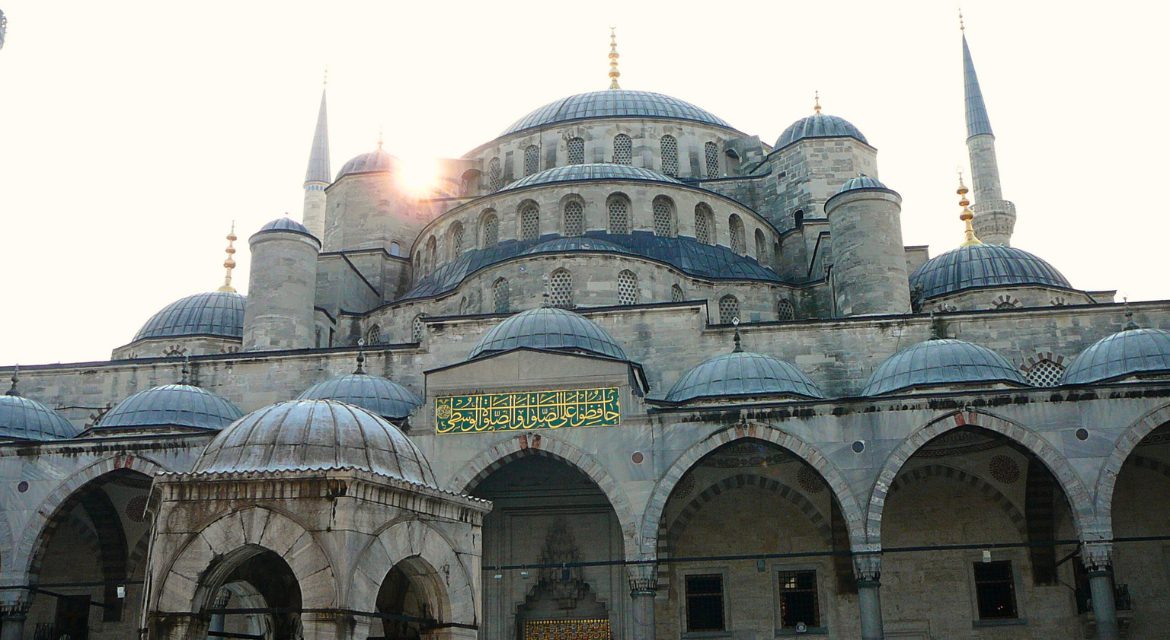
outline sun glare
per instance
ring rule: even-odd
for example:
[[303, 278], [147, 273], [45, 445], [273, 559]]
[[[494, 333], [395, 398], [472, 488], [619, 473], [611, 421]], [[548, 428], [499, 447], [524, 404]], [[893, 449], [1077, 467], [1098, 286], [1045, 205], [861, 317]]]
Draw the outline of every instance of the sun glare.
[[424, 196], [431, 195], [437, 186], [438, 176], [438, 161], [433, 158], [408, 157], [401, 159], [397, 176], [401, 187], [416, 196]]

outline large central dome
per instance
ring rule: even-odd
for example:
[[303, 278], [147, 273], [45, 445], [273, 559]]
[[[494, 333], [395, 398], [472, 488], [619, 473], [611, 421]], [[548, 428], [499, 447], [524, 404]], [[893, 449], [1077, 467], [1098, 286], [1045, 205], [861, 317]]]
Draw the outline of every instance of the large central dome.
[[659, 93], [617, 89], [610, 89], [573, 95], [547, 104], [531, 112], [507, 128], [500, 136], [505, 136], [529, 129], [564, 122], [587, 119], [624, 117], [669, 119], [690, 121], [732, 129], [730, 124], [707, 111], [685, 101]]

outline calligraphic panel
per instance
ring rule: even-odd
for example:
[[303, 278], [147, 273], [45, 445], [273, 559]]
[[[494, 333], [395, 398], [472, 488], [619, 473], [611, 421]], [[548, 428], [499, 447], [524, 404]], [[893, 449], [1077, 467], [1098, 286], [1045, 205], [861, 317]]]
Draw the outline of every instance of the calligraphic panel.
[[531, 620], [525, 622], [524, 635], [524, 640], [608, 640], [612, 638], [609, 619], [566, 619], [564, 620]]
[[614, 387], [603, 388], [558, 390], [441, 396], [435, 399], [436, 434], [523, 431], [528, 430], [618, 426], [620, 419], [619, 391]]

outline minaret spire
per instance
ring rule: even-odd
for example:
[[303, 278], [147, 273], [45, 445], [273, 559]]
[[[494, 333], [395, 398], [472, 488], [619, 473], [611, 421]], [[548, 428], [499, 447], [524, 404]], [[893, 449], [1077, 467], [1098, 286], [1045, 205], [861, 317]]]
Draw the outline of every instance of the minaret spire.
[[965, 33], [965, 25], [960, 12], [966, 127], [973, 193], [975, 202], [973, 227], [978, 236], [990, 244], [1009, 245], [1016, 217], [1014, 204], [1003, 198], [995, 148], [995, 139], [986, 106]]
[[305, 193], [303, 215], [303, 222], [310, 232], [319, 239], [323, 239], [326, 196], [324, 190], [331, 182], [332, 178], [329, 155], [329, 146], [327, 124], [327, 107], [326, 94], [327, 70], [323, 85], [318, 116], [313, 138], [304, 185]]
[[610, 52], [608, 55], [610, 69], [608, 75], [610, 79], [610, 84], [609, 89], [614, 90], [620, 89], [618, 79], [621, 75], [618, 69], [618, 62], [620, 55], [617, 50], [615, 28], [611, 27], [611, 35]]
[[233, 220], [230, 233], [225, 237], [228, 241], [228, 246], [224, 249], [227, 256], [223, 264], [225, 271], [224, 284], [218, 288], [218, 292], [226, 292], [235, 293], [236, 291], [232, 285], [232, 272], [236, 265], [234, 258], [236, 251], [234, 247], [234, 242], [238, 239], [234, 231], [235, 223]]

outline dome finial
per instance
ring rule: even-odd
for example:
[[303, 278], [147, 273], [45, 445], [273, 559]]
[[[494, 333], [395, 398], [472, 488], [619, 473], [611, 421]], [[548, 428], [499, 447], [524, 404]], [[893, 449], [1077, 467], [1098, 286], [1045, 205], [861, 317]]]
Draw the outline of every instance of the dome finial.
[[235, 222], [233, 219], [229, 234], [226, 237], [228, 244], [225, 250], [227, 257], [223, 264], [225, 271], [224, 284], [216, 291], [235, 293], [236, 291], [231, 283], [232, 279], [232, 271], [237, 266], [233, 256], [237, 252], [234, 247], [234, 243], [238, 238], [234, 232]]
[[610, 84], [609, 89], [614, 90], [620, 89], [618, 79], [621, 75], [618, 69], [618, 60], [620, 55], [617, 51], [616, 37], [615, 32], [615, 27], [610, 27], [611, 35], [610, 51], [608, 55], [610, 69], [608, 75], [610, 79]]
[[11, 396], [19, 396], [17, 389], [17, 385], [19, 381], [19, 365], [17, 364], [14, 368], [11, 379], [11, 385], [10, 389], [6, 393], [6, 395]]
[[738, 353], [743, 351], [741, 343], [741, 336], [739, 330], [740, 321], [738, 317], [733, 317], [732, 322], [734, 329], [733, 343], [734, 341], [733, 353]]
[[814, 92], [814, 111], [817, 115], [821, 113], [822, 109], [819, 99], [819, 90]]
[[1123, 297], [1124, 312], [1124, 316], [1126, 319], [1126, 323], [1124, 327], [1126, 331], [1139, 329], [1140, 327], [1133, 320], [1133, 313], [1128, 304], [1128, 297]]
[[542, 278], [543, 282], [542, 300], [541, 307], [546, 308], [550, 307], [550, 291], [549, 293], [550, 279], [546, 273]]
[[959, 246], [963, 247], [980, 245], [983, 243], [976, 237], [972, 222], [975, 214], [969, 208], [970, 202], [965, 195], [969, 192], [963, 181], [962, 173], [960, 169], [959, 174], [959, 187], [956, 192], [960, 197], [959, 205], [963, 208], [959, 218], [965, 225], [965, 241]]
[[965, 33], [965, 24], [963, 15], [961, 7], [958, 10], [958, 15], [960, 26], [960, 31]]
[[184, 354], [181, 369], [181, 377], [179, 383], [181, 385], [190, 385], [189, 378], [190, 370], [189, 365], [190, 359], [189, 355]]
[[383, 127], [380, 125], [379, 129], [377, 141], [377, 146], [379, 151], [382, 150], [384, 141], [383, 136]]
[[365, 358], [364, 353], [365, 339], [359, 339], [357, 343], [358, 345], [358, 351], [356, 359], [357, 365], [353, 373], [357, 375], [365, 374], [364, 367]]

